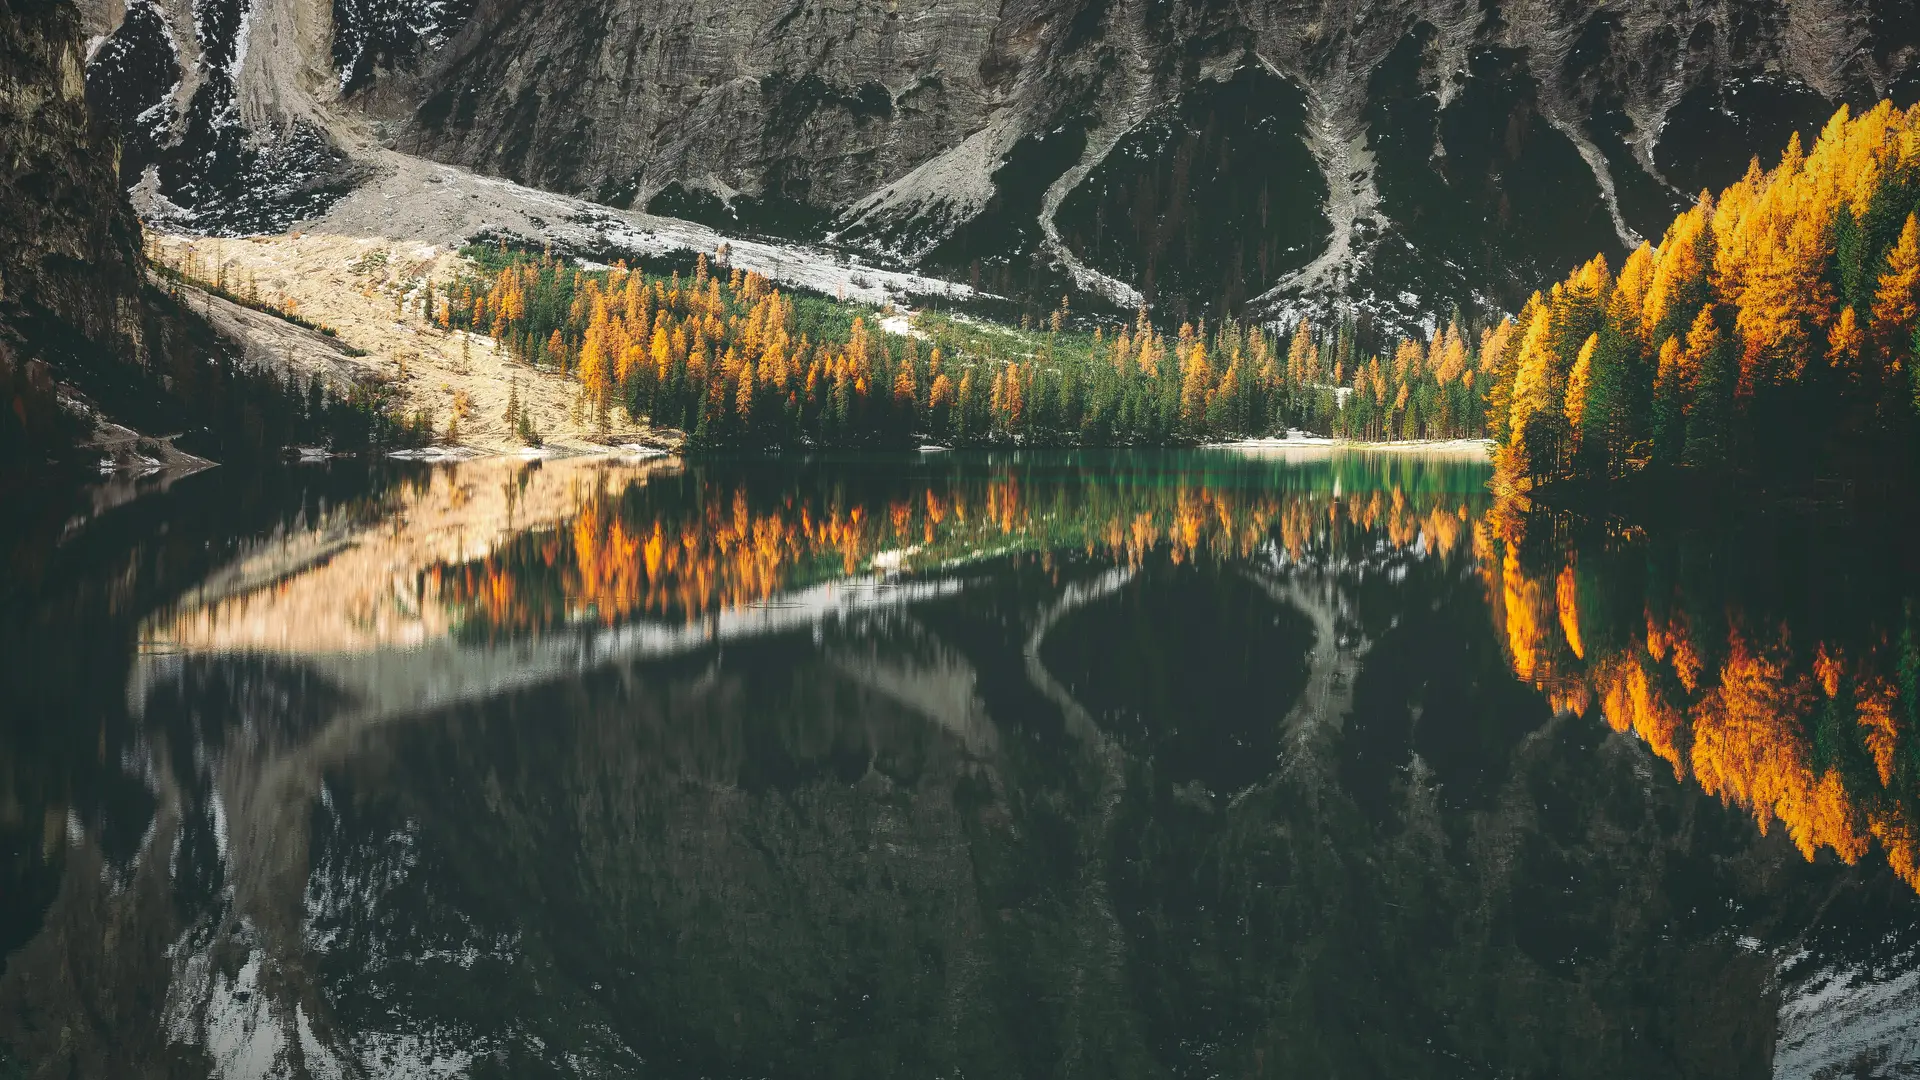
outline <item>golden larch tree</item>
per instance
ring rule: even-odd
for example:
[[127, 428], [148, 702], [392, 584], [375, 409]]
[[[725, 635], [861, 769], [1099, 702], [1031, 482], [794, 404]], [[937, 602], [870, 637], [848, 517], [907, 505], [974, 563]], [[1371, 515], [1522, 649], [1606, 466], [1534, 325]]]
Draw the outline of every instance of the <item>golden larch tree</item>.
[[1916, 310], [1920, 303], [1920, 223], [1913, 214], [1909, 214], [1896, 243], [1889, 253], [1887, 270], [1879, 276], [1872, 311], [1873, 337], [1877, 348], [1889, 358], [1903, 358], [1910, 346], [1916, 323]]

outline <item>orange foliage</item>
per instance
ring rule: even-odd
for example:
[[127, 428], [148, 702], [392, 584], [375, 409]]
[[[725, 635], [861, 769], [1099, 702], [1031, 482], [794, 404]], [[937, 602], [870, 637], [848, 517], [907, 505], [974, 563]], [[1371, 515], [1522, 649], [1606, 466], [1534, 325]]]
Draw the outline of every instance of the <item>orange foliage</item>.
[[[1809, 860], [1824, 848], [1849, 864], [1861, 859], [1877, 842], [1895, 873], [1920, 890], [1920, 836], [1904, 798], [1896, 794], [1902, 741], [1916, 735], [1901, 730], [1899, 688], [1886, 673], [1885, 643], [1865, 655], [1852, 655], [1824, 642], [1815, 643], [1810, 654], [1796, 652], [1784, 628], [1757, 633], [1732, 609], [1721, 661], [1715, 664], [1684, 618], [1647, 611], [1643, 619], [1611, 630], [1612, 649], [1597, 654], [1578, 606], [1578, 587], [1571, 552], [1556, 573], [1534, 574], [1519, 557], [1518, 545], [1487, 526], [1475, 531], [1476, 554], [1514, 674], [1541, 689], [1556, 708], [1598, 706], [1612, 729], [1637, 736], [1681, 778], [1691, 777], [1703, 791], [1750, 812], [1764, 833], [1776, 822]], [[1818, 764], [1809, 725], [1816, 716], [1835, 709], [1852, 720], [1852, 736], [1873, 766], [1870, 778], [1843, 773], [1836, 763]], [[1548, 580], [1558, 619], [1548, 612]]]

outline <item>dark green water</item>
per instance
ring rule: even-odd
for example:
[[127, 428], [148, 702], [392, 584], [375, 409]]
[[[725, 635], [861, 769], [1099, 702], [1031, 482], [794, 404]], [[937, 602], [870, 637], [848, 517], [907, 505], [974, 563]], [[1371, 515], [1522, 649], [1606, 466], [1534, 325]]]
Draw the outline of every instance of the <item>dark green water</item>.
[[1253, 457], [1207, 452], [692, 463], [476, 462], [448, 468], [342, 465], [253, 476], [217, 469], [91, 519], [66, 502], [21, 500], [8, 516], [0, 594], [0, 1077], [1902, 1076], [1920, 1068], [1920, 930], [1911, 558], [1895, 537], [1788, 517], [1726, 530], [1605, 528], [1493, 506], [1477, 461], [1389, 454]]

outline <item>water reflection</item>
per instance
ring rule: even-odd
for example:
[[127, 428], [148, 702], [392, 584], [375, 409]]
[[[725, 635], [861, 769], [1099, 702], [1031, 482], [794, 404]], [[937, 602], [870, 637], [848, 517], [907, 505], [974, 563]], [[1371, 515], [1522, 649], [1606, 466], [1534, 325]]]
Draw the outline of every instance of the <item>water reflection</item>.
[[216, 473], [178, 486], [170, 507], [58, 546], [7, 621], [7, 694], [30, 708], [7, 732], [0, 1043], [25, 1075], [277, 1076], [886, 1075], [1808, 1075], [1825, 1067], [1888, 1071], [1912, 1056], [1920, 905], [1896, 850], [1911, 755], [1898, 565], [1852, 553], [1804, 592], [1783, 569], [1825, 539], [1730, 550], [1715, 537], [1674, 543], [1494, 512], [1475, 463], [1376, 454], [1291, 460], [1160, 453], [731, 462], [493, 461], [345, 476], [300, 472], [233, 499]]
[[1853, 523], [1817, 515], [1764, 515], [1729, 525], [1670, 524], [1655, 528], [1603, 526], [1545, 512], [1518, 512], [1502, 505], [1476, 527], [1475, 545], [1491, 611], [1515, 674], [1540, 690], [1558, 708], [1600, 717], [1612, 730], [1635, 737], [1680, 781], [1751, 817], [1760, 834], [1783, 835], [1809, 864], [1868, 867], [1856, 880], [1905, 882], [1892, 899], [1862, 904], [1871, 891], [1836, 890], [1837, 905], [1780, 954], [1781, 1011], [1774, 1066], [1781, 1076], [1901, 1075], [1915, 1056], [1913, 1005], [1920, 978], [1909, 889], [1920, 889], [1916, 868], [1916, 794], [1920, 792], [1920, 730], [1913, 557], [1900, 522]]
[[1896, 560], [1864, 552], [1844, 531], [1816, 523], [1732, 535], [1692, 530], [1574, 530], [1547, 517], [1531, 522], [1497, 516], [1482, 524], [1475, 539], [1495, 621], [1502, 629], [1515, 674], [1544, 691], [1559, 708], [1599, 712], [1616, 731], [1632, 732], [1680, 778], [1752, 813], [1761, 831], [1781, 826], [1806, 859], [1828, 851], [1850, 865], [1876, 850], [1903, 880], [1920, 889], [1916, 794], [1920, 794], [1920, 718], [1913, 680], [1920, 675], [1920, 625]]
[[373, 523], [328, 522], [253, 555], [184, 597], [145, 631], [147, 643], [161, 649], [311, 653], [418, 645], [435, 638], [486, 639], [590, 623], [613, 625], [641, 619], [686, 622], [869, 571], [941, 571], [985, 557], [1077, 551], [1135, 565], [1160, 550], [1178, 566], [1205, 552], [1246, 558], [1274, 541], [1292, 559], [1351, 532], [1377, 532], [1399, 548], [1421, 544], [1448, 555], [1462, 539], [1474, 492], [1471, 466], [1360, 457], [1321, 462], [1313, 474], [1202, 455], [1157, 455], [1150, 466], [1118, 457], [1047, 460], [993, 469], [976, 462], [892, 467], [882, 476], [835, 477], [832, 465], [803, 469], [764, 463], [688, 472], [677, 462], [481, 460], [422, 477], [409, 488], [404, 510]]

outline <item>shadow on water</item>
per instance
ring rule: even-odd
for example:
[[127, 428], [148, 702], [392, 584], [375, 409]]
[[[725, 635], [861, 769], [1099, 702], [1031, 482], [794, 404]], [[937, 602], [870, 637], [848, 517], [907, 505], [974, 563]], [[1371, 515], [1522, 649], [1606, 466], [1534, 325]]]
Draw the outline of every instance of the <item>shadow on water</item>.
[[16, 542], [6, 616], [8, 725], [0, 1043], [24, 1075], [1046, 1075], [1763, 1076], [1899, 1067], [1920, 1025], [1906, 993], [1920, 976], [1910, 838], [1913, 650], [1905, 566], [1813, 531], [1761, 543], [1588, 530], [1491, 506], [1484, 463], [1412, 455], [1198, 451], [662, 461], [475, 461], [448, 468], [277, 474], [269, 483], [198, 477], [86, 526]]

